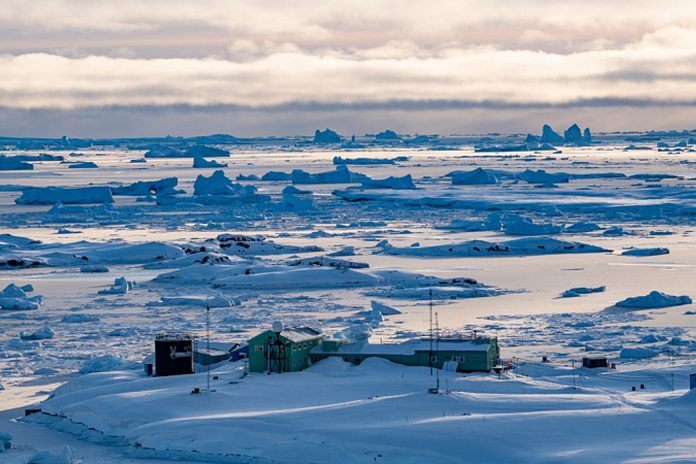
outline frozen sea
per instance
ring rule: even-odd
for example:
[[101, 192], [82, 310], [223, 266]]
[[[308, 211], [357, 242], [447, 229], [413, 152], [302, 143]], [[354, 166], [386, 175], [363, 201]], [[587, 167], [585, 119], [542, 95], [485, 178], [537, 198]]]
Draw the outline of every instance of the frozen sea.
[[[44, 400], [54, 388], [77, 377], [79, 369], [95, 357], [110, 356], [138, 364], [151, 352], [154, 335], [164, 330], [204, 333], [206, 313], [200, 304], [168, 303], [185, 297], [202, 301], [215, 296], [229, 300], [231, 306], [211, 308], [212, 340], [223, 343], [241, 342], [275, 320], [318, 327], [328, 333], [366, 333], [374, 343], [403, 340], [425, 334], [430, 329], [427, 290], [436, 286], [434, 306], [442, 333], [482, 333], [498, 337], [503, 358], [535, 362], [545, 355], [562, 367], [587, 355], [605, 356], [634, 370], [657, 364], [679, 367], [675, 390], [688, 389], [688, 373], [696, 368], [696, 304], [617, 311], [616, 302], [658, 291], [667, 295], [696, 297], [696, 151], [688, 148], [658, 150], [654, 143], [626, 150], [627, 142], [613, 139], [588, 147], [562, 147], [559, 152], [481, 153], [466, 145], [443, 150], [426, 146], [333, 150], [285, 145], [231, 146], [223, 173], [235, 183], [254, 186], [265, 200], [235, 198], [216, 200], [192, 195], [197, 175], [211, 176], [217, 168], [192, 168], [192, 159], [150, 159], [137, 164], [144, 151], [113, 148], [77, 150], [77, 156], [60, 151], [68, 160], [96, 162], [97, 169], [74, 169], [55, 161], [37, 161], [32, 171], [0, 171], [0, 232], [42, 242], [0, 247], [1, 258], [32, 257], [42, 265], [0, 268], [0, 290], [10, 284], [29, 285], [44, 299], [36, 310], [0, 310], [0, 410], [9, 410]], [[14, 202], [26, 187], [118, 186], [177, 177], [180, 201], [156, 203], [152, 197], [114, 195], [113, 205], [25, 205]], [[411, 175], [416, 189], [363, 188], [360, 182], [296, 184], [311, 193], [288, 196], [281, 193], [292, 181], [234, 180], [239, 175], [261, 177], [268, 172], [299, 169], [311, 173], [334, 171], [333, 156], [348, 158], [401, 158], [393, 164], [355, 164], [348, 169], [375, 179]], [[202, 244], [233, 262], [212, 266], [207, 278], [193, 278], [185, 264], [157, 265], [170, 260], [148, 254], [127, 256], [130, 245], [156, 242], [177, 250]], [[358, 285], [341, 281], [331, 266], [299, 265], [309, 272], [297, 274], [294, 260], [339, 252], [350, 246], [355, 253], [334, 258], [370, 265], [351, 271], [374, 280]], [[220, 247], [222, 234], [260, 236], [279, 245], [275, 251], [236, 253]], [[476, 240], [499, 244], [521, 239], [532, 251], [471, 255], [453, 245]], [[448, 173], [480, 168], [496, 175], [497, 184], [454, 185]], [[552, 252], [537, 245], [546, 237], [602, 248], [596, 252]], [[372, 300], [397, 308], [402, 313], [367, 322], [359, 312], [369, 309]], [[567, 174], [567, 181], [527, 182], [525, 170]], [[126, 294], [98, 294], [120, 277], [136, 283]], [[21, 340], [20, 331], [29, 334], [48, 326], [55, 336], [42, 340]], [[461, 277], [476, 279], [483, 294], [468, 298], [471, 287], [451, 283]], [[578, 286], [605, 290], [568, 298], [559, 295]], [[667, 248], [669, 254], [621, 255], [625, 250]], [[222, 275], [225, 266], [245, 266], [252, 271], [242, 276]], [[650, 360], [628, 357], [634, 348], [649, 350]], [[108, 272], [88, 273], [79, 270], [85, 264], [107, 267]], [[474, 222], [499, 221], [500, 226], [462, 229]], [[168, 272], [179, 272], [174, 280], [155, 279]], [[387, 271], [400, 271], [408, 275], [395, 281]], [[528, 227], [529, 223], [549, 226], [548, 231]], [[572, 224], [597, 225], [585, 232]], [[446, 284], [425, 279], [434, 275]], [[310, 202], [288, 203], [299, 197]], [[80, 253], [90, 258], [80, 263]]]

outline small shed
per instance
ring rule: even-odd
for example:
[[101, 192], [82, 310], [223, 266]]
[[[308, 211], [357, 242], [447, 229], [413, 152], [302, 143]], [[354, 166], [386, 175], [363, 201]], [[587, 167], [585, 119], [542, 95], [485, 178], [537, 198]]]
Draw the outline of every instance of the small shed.
[[307, 327], [297, 327], [293, 328], [285, 328], [281, 331], [267, 330], [255, 336], [248, 341], [249, 365], [249, 372], [295, 372], [300, 371], [311, 365], [310, 351], [321, 343], [323, 336], [321, 332], [315, 329]]
[[582, 360], [583, 368], [607, 368], [609, 367], [607, 358], [603, 357], [595, 357], [591, 358], [589, 357], [584, 357]]

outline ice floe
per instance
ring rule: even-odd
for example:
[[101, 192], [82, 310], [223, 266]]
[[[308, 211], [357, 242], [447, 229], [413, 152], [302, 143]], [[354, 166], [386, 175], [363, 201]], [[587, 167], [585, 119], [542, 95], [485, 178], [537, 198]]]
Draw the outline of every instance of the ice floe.
[[14, 284], [8, 284], [0, 294], [0, 309], [9, 310], [34, 310], [39, 308], [42, 302], [43, 297], [39, 295], [30, 296], [27, 294], [35, 291], [31, 285], [18, 286]]
[[583, 243], [560, 240], [549, 237], [539, 237], [537, 238], [524, 238], [495, 243], [481, 240], [475, 240], [459, 243], [418, 247], [395, 247], [384, 241], [376, 246], [375, 252], [391, 255], [398, 255], [432, 257], [453, 257], [494, 256], [509, 255], [516, 256], [573, 253], [593, 253], [609, 251], [600, 247]]
[[22, 195], [15, 200], [16, 204], [39, 205], [52, 205], [57, 203], [68, 204], [82, 204], [113, 203], [112, 190], [108, 187], [82, 187], [78, 188], [60, 187], [32, 187], [22, 191]]

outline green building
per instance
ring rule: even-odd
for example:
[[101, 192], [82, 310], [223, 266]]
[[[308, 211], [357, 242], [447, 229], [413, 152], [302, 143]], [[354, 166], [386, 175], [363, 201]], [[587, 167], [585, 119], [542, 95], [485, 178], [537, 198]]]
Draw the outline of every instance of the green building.
[[255, 336], [248, 341], [249, 349], [249, 371], [254, 372], [294, 372], [303, 370], [311, 364], [310, 351], [321, 344], [323, 337], [321, 332], [308, 327], [299, 327], [295, 328], [283, 328], [277, 332], [271, 330], [267, 330]]
[[496, 337], [477, 337], [475, 338], [446, 338], [431, 342], [429, 338], [412, 340], [398, 344], [373, 344], [362, 342], [345, 343], [335, 340], [325, 340], [311, 351], [311, 358], [313, 362], [329, 357], [340, 357], [345, 361], [357, 364], [370, 357], [376, 357], [388, 360], [392, 362], [409, 366], [431, 366], [437, 368], [450, 367], [459, 372], [489, 371], [499, 364], [500, 354]]

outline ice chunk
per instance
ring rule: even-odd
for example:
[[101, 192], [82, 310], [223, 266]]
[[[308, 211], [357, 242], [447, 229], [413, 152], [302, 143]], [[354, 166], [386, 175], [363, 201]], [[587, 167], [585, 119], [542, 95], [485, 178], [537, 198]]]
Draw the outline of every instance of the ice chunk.
[[222, 170], [216, 170], [209, 178], [199, 174], [194, 183], [194, 195], [212, 195], [233, 196], [244, 197], [256, 195], [256, 187], [249, 185], [245, 185], [234, 183], [226, 176]]
[[125, 277], [120, 277], [115, 279], [114, 284], [110, 288], [97, 291], [99, 292], [97, 293], [103, 295], [110, 294], [119, 294], [123, 295], [128, 293], [130, 291], [135, 287], [135, 282], [126, 280]]
[[608, 229], [603, 232], [603, 235], [608, 236], [618, 236], [627, 235], [627, 233], [623, 228], [618, 226], [615, 226]]
[[635, 297], [630, 297], [616, 303], [615, 306], [619, 308], [636, 309], [646, 309], [661, 308], [681, 305], [692, 304], [692, 299], [688, 296], [673, 296], [657, 291], [653, 291], [646, 295]]
[[37, 330], [32, 333], [26, 333], [23, 331], [20, 332], [20, 339], [25, 340], [42, 340], [49, 339], [53, 338], [55, 334], [47, 325], [42, 328]]
[[27, 462], [27, 464], [70, 464], [73, 462], [72, 455], [73, 457], [73, 452], [72, 448], [66, 445], [60, 453], [56, 454], [52, 453], [49, 451], [41, 451], [31, 456]]
[[498, 184], [499, 181], [495, 174], [491, 171], [486, 170], [482, 168], [477, 168], [471, 171], [457, 171], [451, 174], [452, 185], [481, 185]]
[[84, 266], [80, 266], [80, 272], [83, 273], [104, 273], [109, 272], [108, 268], [104, 266], [92, 265], [88, 265]]
[[341, 136], [332, 130], [327, 128], [323, 131], [316, 129], [314, 137], [313, 142], [318, 144], [337, 143], [341, 141]]
[[292, 174], [284, 172], [276, 171], [269, 171], [261, 177], [261, 181], [284, 181], [291, 180]]
[[183, 192], [174, 188], [178, 185], [178, 179], [175, 177], [170, 177], [159, 180], [151, 181], [139, 181], [132, 184], [118, 187], [112, 187], [112, 193], [115, 195], [129, 195], [138, 196], [154, 194], [155, 195], [174, 195]]
[[14, 201], [18, 204], [41, 205], [52, 205], [56, 203], [69, 204], [82, 204], [113, 203], [112, 190], [108, 187], [81, 187], [77, 188], [57, 187], [33, 187], [23, 190], [21, 196]]
[[33, 292], [33, 287], [30, 285], [19, 287], [14, 284], [9, 284], [0, 294], [0, 309], [13, 310], [32, 310], [37, 309], [40, 307], [43, 297], [39, 295], [33, 296], [28, 296], [27, 293]]
[[401, 314], [401, 311], [393, 307], [379, 302], [371, 299], [371, 308], [373, 312], [378, 312], [385, 316], [392, 315], [396, 315]]
[[401, 140], [401, 137], [395, 132], [391, 130], [387, 129], [387, 130], [380, 132], [375, 135], [375, 140], [382, 141], [396, 141]]
[[95, 169], [99, 167], [96, 163], [88, 161], [83, 161], [85, 162], [78, 162], [70, 163], [67, 168], [78, 169]]
[[525, 235], [529, 236], [540, 235], [553, 235], [560, 234], [563, 227], [551, 224], [538, 224], [534, 223], [528, 218], [516, 215], [512, 215], [504, 218], [503, 223], [503, 229], [506, 235]]
[[345, 256], [353, 256], [355, 255], [355, 251], [354, 247], [350, 246], [346, 246], [334, 252], [326, 254], [329, 256], [340, 257]]
[[531, 184], [543, 184], [566, 183], [570, 181], [570, 176], [566, 173], [548, 173], [544, 170], [533, 171], [528, 169], [517, 175], [517, 178]]
[[176, 149], [169, 146], [161, 145], [154, 145], [144, 154], [144, 158], [178, 158], [187, 157], [184, 153]]
[[222, 168], [227, 167], [227, 163], [223, 163], [213, 160], [207, 160], [201, 157], [195, 157], [193, 160], [193, 168]]
[[606, 290], [606, 286], [602, 286], [598, 287], [577, 287], [569, 289], [565, 291], [561, 294], [561, 298], [567, 298], [578, 297], [587, 294], [604, 292]]
[[565, 231], [571, 233], [584, 233], [596, 231], [601, 229], [601, 227], [594, 223], [581, 222], [577, 222], [565, 228]]
[[368, 179], [362, 183], [362, 188], [387, 189], [404, 190], [417, 189], [410, 174], [400, 177], [391, 176], [384, 179]]
[[661, 248], [633, 248], [622, 252], [621, 255], [624, 256], [635, 256], [639, 257], [650, 256], [664, 255], [670, 253], [669, 249], [665, 248]]
[[372, 180], [368, 176], [350, 171], [346, 165], [337, 165], [335, 170], [331, 171], [316, 173], [309, 173], [300, 169], [296, 169], [292, 171], [291, 179], [293, 184], [323, 184], [346, 183], [360, 183]]
[[196, 146], [189, 147], [184, 153], [186, 157], [198, 158], [202, 158], [206, 157], [208, 158], [217, 157], [229, 157], [230, 154], [229, 151], [208, 146], [204, 145], [194, 145]]
[[33, 170], [33, 164], [25, 162], [15, 157], [0, 156], [0, 171], [11, 170]]

